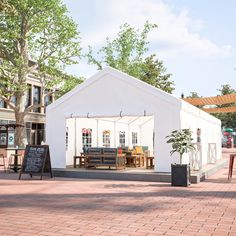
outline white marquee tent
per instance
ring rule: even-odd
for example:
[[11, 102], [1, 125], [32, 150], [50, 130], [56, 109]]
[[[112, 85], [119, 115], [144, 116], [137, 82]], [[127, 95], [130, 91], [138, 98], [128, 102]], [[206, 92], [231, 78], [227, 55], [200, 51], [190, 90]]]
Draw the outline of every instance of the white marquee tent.
[[[93, 139], [92, 146], [102, 146], [99, 132], [109, 127], [113, 136], [110, 146], [119, 147], [119, 138], [116, 134], [121, 130], [127, 129], [128, 135], [126, 139], [126, 145], [131, 146], [132, 142], [130, 136], [131, 132], [137, 131], [139, 135], [138, 145], [148, 145], [154, 155], [155, 171], [162, 172], [169, 172], [171, 163], [178, 163], [178, 154], [170, 155], [171, 145], [166, 143], [166, 137], [172, 131], [177, 129], [188, 128], [192, 130], [193, 134], [194, 142], [197, 142], [197, 129], [201, 129], [201, 165], [208, 164], [211, 153], [210, 147], [213, 143], [216, 160], [221, 158], [221, 121], [182, 100], [175, 97], [135, 78], [112, 68], [107, 67], [94, 75], [47, 107], [46, 118], [46, 141], [50, 148], [53, 168], [63, 168], [72, 163], [73, 155], [80, 151], [82, 146], [81, 131], [83, 127], [93, 126], [94, 135], [98, 138]], [[66, 134], [69, 128], [71, 131], [68, 137], [68, 142], [66, 145]], [[188, 154], [184, 159], [186, 163], [190, 162]], [[153, 135], [155, 132], [155, 138], [153, 143]], [[123, 129], [118, 127], [123, 125]]]

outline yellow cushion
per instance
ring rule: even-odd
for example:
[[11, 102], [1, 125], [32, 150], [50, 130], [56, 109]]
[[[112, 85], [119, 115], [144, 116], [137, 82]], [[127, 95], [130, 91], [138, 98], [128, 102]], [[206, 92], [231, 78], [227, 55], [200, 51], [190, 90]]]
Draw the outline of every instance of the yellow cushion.
[[141, 146], [136, 146], [135, 149], [136, 154], [143, 154], [143, 150]]

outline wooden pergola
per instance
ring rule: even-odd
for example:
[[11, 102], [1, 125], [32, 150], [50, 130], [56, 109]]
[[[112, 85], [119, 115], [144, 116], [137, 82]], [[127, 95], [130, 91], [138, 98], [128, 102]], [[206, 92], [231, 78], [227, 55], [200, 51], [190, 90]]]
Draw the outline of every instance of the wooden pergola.
[[[183, 100], [195, 106], [217, 105], [221, 105], [233, 103], [236, 103], [236, 94], [229, 94], [225, 95], [212, 97], [192, 98], [183, 98]], [[229, 113], [236, 112], [236, 105], [232, 105], [234, 106], [226, 107], [221, 107], [199, 108], [206, 112], [211, 113]]]

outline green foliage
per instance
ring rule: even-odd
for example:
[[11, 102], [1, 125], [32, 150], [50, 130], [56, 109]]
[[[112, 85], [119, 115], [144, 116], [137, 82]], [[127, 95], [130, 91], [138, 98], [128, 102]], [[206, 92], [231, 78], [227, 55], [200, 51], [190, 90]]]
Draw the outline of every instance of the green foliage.
[[[0, 56], [1, 60], [0, 67], [0, 77], [1, 81], [0, 92], [0, 99], [3, 99], [15, 112], [16, 123], [24, 125], [24, 121], [25, 115], [33, 109], [44, 105], [44, 98], [48, 93], [48, 89], [55, 85], [62, 84], [61, 70], [67, 65], [75, 63], [80, 54], [80, 40], [77, 26], [72, 19], [68, 15], [67, 9], [61, 0], [4, 0], [0, 7]], [[25, 109], [26, 100], [25, 91], [27, 88], [27, 77], [32, 74], [39, 78], [41, 85], [41, 104], [32, 104]], [[16, 145], [23, 146], [23, 133], [21, 128], [16, 128], [15, 139]], [[15, 100], [14, 105], [10, 99], [14, 96]], [[58, 73], [60, 77], [53, 77]]]
[[0, 11], [3, 12], [4, 12], [10, 15], [11, 13], [11, 15], [15, 15], [16, 13], [15, 8], [10, 5], [9, 5], [7, 0], [1, 0], [0, 3]]
[[[213, 114], [216, 118], [220, 119], [222, 123], [222, 127], [235, 128], [236, 128], [236, 113], [234, 112], [232, 113], [219, 113]], [[217, 90], [221, 93], [218, 95], [224, 95], [236, 93], [236, 89], [235, 91], [229, 84], [224, 84], [226, 85], [222, 85], [220, 89]], [[224, 107], [235, 106], [236, 104], [236, 103], [229, 103], [231, 104], [226, 104], [220, 105], [217, 107]]]
[[190, 95], [186, 97], [189, 98], [200, 98], [202, 96], [199, 96], [197, 92], [190, 92]]
[[192, 132], [188, 129], [182, 129], [180, 130], [176, 130], [172, 131], [170, 135], [165, 138], [168, 138], [167, 143], [171, 143], [172, 145], [172, 149], [170, 153], [171, 155], [176, 152], [178, 152], [180, 155], [180, 164], [182, 164], [182, 158], [183, 154], [195, 149], [192, 143], [191, 143], [193, 139], [191, 138]]
[[224, 84], [226, 85], [221, 85], [221, 88], [217, 90], [220, 92], [220, 95], [224, 95], [231, 94], [236, 92], [235, 89], [234, 89], [228, 84]]
[[7, 5], [16, 11], [15, 15], [9, 14], [5, 11], [0, 9], [0, 55], [3, 61], [0, 67], [0, 77], [4, 77], [6, 81], [11, 84], [15, 84], [15, 88], [12, 93], [22, 92], [25, 88], [27, 75], [37, 70], [37, 76], [43, 79], [47, 78], [44, 74], [51, 75], [55, 69], [64, 69], [65, 66], [70, 64], [77, 63], [75, 59], [80, 53], [80, 41], [77, 26], [69, 16], [68, 16], [66, 7], [62, 4], [60, 0], [52, 0], [48, 1], [42, 0], [7, 0]]
[[84, 81], [84, 78], [79, 78], [69, 75], [64, 75], [62, 79], [62, 84], [56, 94], [56, 98], [58, 98], [62, 96], [66, 93], [68, 92]]
[[96, 59], [93, 54], [92, 48], [89, 46], [89, 52], [87, 55], [89, 63], [98, 66], [96, 67], [100, 70], [106, 66], [110, 66], [142, 80], [152, 85], [165, 91], [170, 93], [174, 90], [173, 83], [170, 79], [171, 74], [166, 73], [166, 69], [163, 64], [163, 62], [156, 59], [156, 55], [154, 54], [147, 56], [149, 42], [147, 40], [148, 35], [151, 30], [157, 28], [157, 25], [146, 22], [142, 31], [137, 30], [133, 27], [126, 23], [120, 27], [120, 31], [115, 39], [111, 41], [109, 38], [107, 38], [106, 45], [99, 50], [97, 54], [103, 58], [100, 60]]

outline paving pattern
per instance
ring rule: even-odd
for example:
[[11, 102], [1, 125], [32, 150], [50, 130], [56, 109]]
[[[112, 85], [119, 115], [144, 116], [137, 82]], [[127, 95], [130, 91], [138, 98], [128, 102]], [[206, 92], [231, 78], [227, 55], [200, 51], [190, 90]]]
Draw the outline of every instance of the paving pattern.
[[17, 180], [18, 175], [13, 173], [9, 174], [0, 173], [0, 235], [34, 236], [45, 235], [51, 236], [76, 235], [100, 235], [104, 236], [125, 235], [147, 236], [168, 235], [218, 235], [226, 235], [231, 236], [236, 235], [236, 171], [234, 171], [232, 182], [227, 181], [227, 167], [205, 181], [187, 188], [181, 187], [172, 187], [166, 183], [96, 180], [66, 179], [60, 178], [39, 180], [35, 176], [32, 181], [25, 174], [22, 181]]

